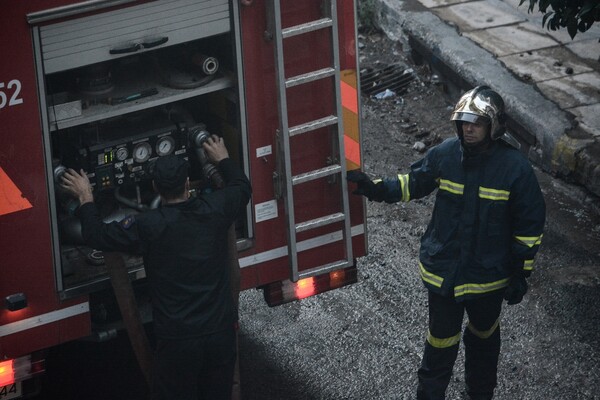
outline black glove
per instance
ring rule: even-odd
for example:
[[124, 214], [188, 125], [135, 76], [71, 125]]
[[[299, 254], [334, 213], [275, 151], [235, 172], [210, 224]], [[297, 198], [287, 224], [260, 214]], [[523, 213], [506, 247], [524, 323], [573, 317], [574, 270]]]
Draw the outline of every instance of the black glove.
[[504, 298], [507, 302], [508, 305], [512, 305], [517, 304], [521, 302], [528, 289], [528, 285], [525, 277], [521, 275], [516, 275], [512, 277], [511, 276], [509, 284], [504, 294]]
[[355, 182], [358, 187], [355, 191], [351, 192], [356, 195], [362, 195], [366, 197], [370, 200], [374, 200], [378, 191], [377, 186], [364, 172], [357, 170], [347, 172], [347, 180], [351, 182]]

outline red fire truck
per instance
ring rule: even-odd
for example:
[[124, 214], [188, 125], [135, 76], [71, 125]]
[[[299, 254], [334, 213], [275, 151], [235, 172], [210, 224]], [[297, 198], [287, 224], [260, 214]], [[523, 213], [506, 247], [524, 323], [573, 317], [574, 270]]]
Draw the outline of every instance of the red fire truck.
[[[252, 182], [253, 197], [244, 217], [235, 223], [242, 289], [262, 288], [268, 304], [276, 305], [356, 282], [355, 259], [366, 254], [364, 201], [358, 196], [350, 196], [345, 171], [361, 167], [356, 18], [356, 3], [351, 0], [286, 0], [89, 0], [3, 0], [0, 28], [0, 123], [2, 140], [0, 154], [0, 400], [25, 397], [36, 389], [35, 378], [45, 371], [44, 350], [80, 338], [110, 339], [119, 325], [111, 283], [102, 254], [83, 243], [75, 203], [56, 184], [65, 168], [85, 169], [93, 185], [95, 200], [107, 222], [159, 206], [149, 184], [153, 160], [170, 153], [189, 158], [196, 191], [213, 190], [191, 137], [208, 132], [224, 136], [231, 156], [241, 164]], [[139, 304], [145, 304], [145, 269], [139, 255], [125, 255], [124, 262]]]

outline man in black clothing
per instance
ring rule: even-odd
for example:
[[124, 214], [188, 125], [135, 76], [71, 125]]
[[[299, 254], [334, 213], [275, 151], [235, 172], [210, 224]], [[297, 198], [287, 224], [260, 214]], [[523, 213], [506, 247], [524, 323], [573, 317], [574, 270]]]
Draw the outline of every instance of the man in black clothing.
[[[363, 171], [348, 172], [348, 180], [358, 183], [355, 194], [363, 195], [374, 201], [391, 203], [422, 198], [437, 189], [435, 204], [431, 220], [421, 240], [419, 267], [421, 278], [428, 291], [429, 325], [422, 362], [418, 374], [417, 400], [444, 400], [462, 337], [465, 345], [465, 379], [467, 395], [473, 400], [492, 400], [497, 381], [497, 365], [501, 346], [500, 317], [503, 299], [510, 304], [519, 304], [527, 290], [527, 279], [533, 270], [534, 258], [541, 244], [545, 219], [545, 204], [535, 173], [528, 160], [510, 144], [511, 140], [504, 128], [504, 102], [498, 93], [486, 86], [479, 86], [465, 93], [456, 104], [451, 118], [455, 125], [457, 135], [432, 148], [425, 157], [412, 165], [408, 173], [372, 181]], [[461, 336], [465, 311], [470, 319]]]
[[236, 356], [234, 327], [237, 317], [231, 293], [227, 240], [228, 229], [249, 202], [252, 187], [243, 172], [230, 158], [222, 139], [213, 134], [203, 145], [209, 160], [217, 165], [226, 183], [223, 189], [198, 197], [189, 197], [188, 164], [184, 159], [174, 155], [157, 158], [152, 183], [161, 196], [162, 204], [160, 208], [129, 217], [119, 222], [103, 223], [94, 202], [90, 183], [84, 171], [77, 172], [71, 169], [64, 174], [62, 187], [79, 199], [81, 205], [78, 212], [82, 222], [82, 234], [87, 244], [96, 249], [108, 251], [138, 252], [142, 254], [152, 296], [155, 334], [157, 339], [154, 382], [152, 390], [154, 399], [230, 399], [234, 365]]

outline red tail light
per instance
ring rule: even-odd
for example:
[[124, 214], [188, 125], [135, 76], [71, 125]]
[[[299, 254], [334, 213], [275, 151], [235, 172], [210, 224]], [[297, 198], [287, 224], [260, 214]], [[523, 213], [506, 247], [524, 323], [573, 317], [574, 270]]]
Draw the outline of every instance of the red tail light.
[[357, 270], [355, 266], [308, 278], [302, 279], [295, 283], [288, 280], [270, 283], [263, 287], [265, 300], [269, 306], [275, 306], [296, 300], [302, 299], [316, 294], [321, 293], [353, 283], [357, 283]]
[[15, 382], [14, 370], [13, 365], [14, 360], [9, 360], [0, 362], [0, 386], [4, 386], [9, 385]]

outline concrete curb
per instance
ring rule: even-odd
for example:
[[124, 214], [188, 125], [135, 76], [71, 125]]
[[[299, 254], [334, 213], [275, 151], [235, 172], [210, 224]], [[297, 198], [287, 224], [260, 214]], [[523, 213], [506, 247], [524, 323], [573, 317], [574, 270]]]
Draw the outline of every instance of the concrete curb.
[[556, 104], [545, 97], [532, 85], [519, 80], [499, 61], [490, 53], [471, 40], [461, 35], [452, 27], [435, 15], [425, 9], [421, 11], [406, 10], [406, 4], [397, 0], [376, 0], [379, 27], [391, 38], [408, 37], [413, 47], [421, 47], [417, 50], [427, 58], [425, 61], [437, 69], [444, 69], [458, 80], [457, 85], [465, 89], [482, 84], [489, 85], [503, 97], [510, 120], [508, 127], [530, 146], [527, 156], [545, 171], [567, 178], [585, 186], [596, 195], [600, 195], [600, 166], [594, 152], [589, 152], [588, 147], [596, 144], [594, 139], [578, 131], [572, 114], [563, 110]]

